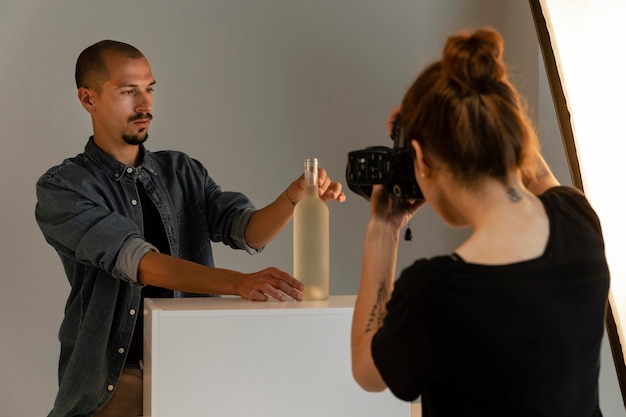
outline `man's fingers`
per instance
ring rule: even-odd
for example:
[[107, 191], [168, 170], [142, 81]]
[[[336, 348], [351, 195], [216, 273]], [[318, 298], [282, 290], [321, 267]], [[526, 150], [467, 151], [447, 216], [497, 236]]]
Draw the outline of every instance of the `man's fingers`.
[[337, 200], [338, 202], [342, 202], [346, 199], [345, 195], [342, 191], [342, 185], [339, 183], [331, 183], [324, 193], [321, 197], [324, 201]]
[[304, 288], [302, 284], [301, 288], [303, 289], [299, 290], [297, 289], [287, 283], [283, 281], [281, 281], [279, 285], [279, 288], [282, 293], [286, 294], [292, 298], [298, 301], [302, 301], [303, 297], [302, 292]]
[[303, 298], [302, 293], [304, 289], [304, 285], [290, 274], [276, 268], [267, 268], [267, 269], [251, 275], [249, 283], [251, 287], [248, 293], [248, 297], [253, 300], [264, 301], [271, 297], [279, 301], [285, 301], [288, 296], [300, 302]]
[[257, 290], [252, 290], [250, 293], [250, 299], [256, 301], [266, 301], [268, 300], [268, 296], [262, 292]]

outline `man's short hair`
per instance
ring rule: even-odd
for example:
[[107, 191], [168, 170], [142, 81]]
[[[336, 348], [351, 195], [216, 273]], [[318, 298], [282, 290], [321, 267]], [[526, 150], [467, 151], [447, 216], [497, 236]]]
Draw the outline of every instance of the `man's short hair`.
[[110, 52], [122, 55], [129, 58], [137, 59], [144, 58], [144, 55], [135, 47], [126, 43], [110, 40], [102, 40], [88, 47], [82, 51], [77, 60], [75, 71], [75, 79], [77, 88], [84, 87], [99, 91], [105, 81], [109, 79], [109, 72], [104, 57], [104, 52]]

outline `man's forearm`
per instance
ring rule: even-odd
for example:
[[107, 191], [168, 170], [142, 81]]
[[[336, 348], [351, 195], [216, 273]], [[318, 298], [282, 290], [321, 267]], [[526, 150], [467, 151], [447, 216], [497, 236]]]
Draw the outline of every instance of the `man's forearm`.
[[196, 293], [231, 295], [237, 294], [237, 285], [240, 274], [234, 271], [224, 269], [212, 268], [186, 260], [155, 252], [148, 252], [142, 259], [139, 265], [138, 277], [140, 282], [144, 284], [181, 291]]
[[289, 222], [293, 216], [294, 206], [284, 191], [274, 202], [267, 206], [256, 211], [251, 218], [245, 232], [246, 243], [251, 247], [257, 249], [261, 249], [272, 241], [284, 228]]

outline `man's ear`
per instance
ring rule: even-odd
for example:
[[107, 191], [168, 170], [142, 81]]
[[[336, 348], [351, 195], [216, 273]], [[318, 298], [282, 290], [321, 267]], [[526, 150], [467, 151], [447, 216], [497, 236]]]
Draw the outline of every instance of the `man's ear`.
[[95, 100], [95, 92], [92, 90], [85, 87], [80, 87], [78, 90], [78, 97], [80, 102], [87, 112], [91, 113], [93, 112]]

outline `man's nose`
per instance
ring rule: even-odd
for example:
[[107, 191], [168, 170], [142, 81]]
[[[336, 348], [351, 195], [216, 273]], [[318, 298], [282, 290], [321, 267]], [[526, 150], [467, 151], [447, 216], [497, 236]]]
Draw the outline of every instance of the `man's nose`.
[[137, 95], [137, 98], [135, 107], [135, 111], [138, 112], [151, 112], [152, 110], [152, 102], [153, 98], [152, 95], [146, 92], [144, 92]]

